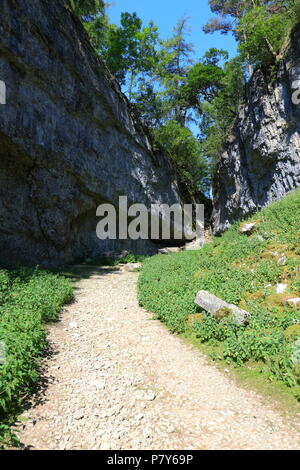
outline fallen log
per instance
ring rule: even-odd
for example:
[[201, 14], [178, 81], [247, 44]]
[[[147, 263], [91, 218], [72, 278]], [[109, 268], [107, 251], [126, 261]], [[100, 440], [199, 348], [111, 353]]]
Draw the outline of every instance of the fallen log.
[[196, 297], [195, 303], [218, 320], [222, 320], [226, 318], [232, 317], [236, 323], [240, 325], [244, 325], [248, 324], [251, 317], [250, 313], [224, 301], [210, 293], [206, 291], [199, 291]]

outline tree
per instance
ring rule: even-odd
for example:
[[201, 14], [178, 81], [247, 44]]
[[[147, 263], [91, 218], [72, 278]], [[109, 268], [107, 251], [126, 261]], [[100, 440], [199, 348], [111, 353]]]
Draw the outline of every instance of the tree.
[[218, 15], [208, 23], [203, 28], [206, 33], [212, 33], [219, 30], [223, 35], [232, 32], [239, 43], [243, 57], [248, 63], [250, 77], [253, 72], [253, 65], [260, 63], [268, 63], [277, 60], [281, 48], [287, 36], [299, 15], [299, 2], [296, 0], [210, 0], [211, 10]]
[[210, 0], [209, 2], [212, 12], [218, 15], [208, 22], [203, 28], [205, 33], [213, 33], [219, 31], [223, 34], [227, 34], [228, 32], [232, 32], [238, 40], [238, 35], [237, 26], [240, 20], [244, 14], [247, 8], [251, 2], [247, 0]]
[[155, 130], [154, 133], [156, 144], [168, 154], [174, 162], [178, 168], [180, 181], [188, 190], [192, 195], [197, 190], [204, 193], [208, 191], [211, 185], [211, 174], [209, 165], [207, 160], [201, 151], [201, 147], [200, 143], [195, 137], [191, 131], [185, 127], [180, 126], [176, 121], [168, 121], [165, 125]]
[[128, 86], [127, 91], [130, 101], [131, 100], [136, 81], [140, 79], [140, 75], [149, 73], [153, 68], [156, 62], [156, 47], [158, 39], [158, 30], [152, 21], [144, 28], [142, 21], [135, 13], [121, 13], [121, 26], [111, 25], [107, 28], [103, 45], [98, 45], [101, 56], [110, 70], [121, 84]]
[[192, 108], [200, 114], [202, 113], [202, 102], [209, 102], [214, 99], [214, 98], [223, 85], [224, 71], [219, 65], [220, 60], [228, 60], [228, 54], [226, 51], [215, 49], [210, 49], [199, 63], [197, 63], [188, 71], [186, 83], [182, 86], [182, 91], [188, 106]]
[[188, 109], [185, 97], [182, 92], [182, 87], [186, 82], [187, 76], [192, 63], [191, 56], [193, 52], [193, 46], [186, 41], [186, 35], [188, 31], [187, 18], [180, 19], [175, 27], [173, 36], [169, 39], [161, 42], [160, 61], [160, 65], [158, 69], [158, 73], [160, 84], [164, 90], [164, 99], [167, 101], [170, 115], [169, 118], [174, 120], [184, 127], [188, 118], [187, 114]]
[[[232, 131], [238, 115], [239, 106], [243, 99], [246, 81], [245, 66], [248, 65], [249, 75], [252, 76], [253, 66], [262, 66], [273, 64], [281, 58], [285, 43], [293, 26], [299, 18], [299, 0], [210, 0], [211, 9], [216, 15], [204, 28], [205, 33], [221, 32], [222, 34], [233, 33], [239, 44], [240, 55], [226, 64], [223, 71], [224, 75], [217, 71], [208, 71], [208, 83], [214, 73], [220, 76], [220, 82], [216, 81], [217, 86], [211, 100], [209, 95], [201, 104], [202, 116], [200, 127], [202, 150], [209, 160], [216, 161], [222, 152], [227, 139]], [[198, 65], [197, 73], [203, 72]]]
[[[250, 5], [254, 6], [255, 0], [211, 0], [209, 1], [212, 12], [218, 14], [203, 27], [204, 32], [208, 34], [209, 33], [211, 34], [219, 30], [222, 34], [227, 34], [230, 32], [233, 34], [237, 41], [241, 39], [240, 38], [238, 28], [240, 21]], [[248, 59], [248, 70], [251, 78], [253, 71], [252, 65]], [[242, 32], [244, 41], [247, 39], [245, 32]]]
[[237, 119], [239, 106], [244, 97], [246, 78], [245, 67], [244, 62], [239, 55], [224, 65], [222, 84], [213, 100], [203, 103], [202, 108], [202, 118], [200, 126], [202, 151], [212, 163], [216, 162], [222, 152], [226, 139], [230, 134]]
[[147, 76], [140, 79], [138, 90], [133, 95], [134, 102], [140, 113], [142, 120], [149, 129], [154, 129], [162, 126], [165, 122], [170, 113], [170, 105], [164, 98], [164, 91], [158, 85], [156, 77]]
[[96, 50], [100, 57], [104, 58], [107, 51], [107, 38], [108, 32], [111, 26], [110, 27], [109, 19], [105, 13], [105, 9], [96, 15], [88, 18], [83, 18], [83, 23], [86, 30], [89, 36], [91, 42], [95, 50]]
[[291, 2], [279, 1], [281, 2], [269, 2], [265, 5], [257, 6], [246, 13], [241, 20], [238, 29], [240, 36], [247, 39], [241, 40], [239, 48], [243, 59], [249, 59], [252, 64], [257, 65], [274, 63], [281, 58], [281, 51], [290, 34], [292, 28], [296, 21], [296, 10], [286, 8]]
[[158, 62], [149, 75], [143, 77], [139, 84], [139, 89], [133, 96], [135, 102], [140, 110], [143, 120], [151, 130], [155, 144], [169, 154], [176, 164], [179, 171], [180, 180], [191, 193], [196, 190], [207, 192], [210, 184], [211, 166], [203, 151], [203, 147], [187, 126], [195, 113], [202, 116], [204, 103], [213, 100], [224, 86], [224, 69], [219, 65], [221, 61], [228, 61], [228, 52], [211, 48], [196, 65], [191, 58], [193, 50], [185, 38], [187, 30], [186, 19], [181, 19], [175, 28], [173, 37], [161, 43], [161, 48], [157, 53]]
[[86, 19], [90, 19], [96, 15], [103, 12], [105, 7], [104, 1], [100, 0], [70, 0], [72, 6], [77, 15]]
[[194, 118], [192, 113], [201, 114], [201, 102], [213, 99], [221, 86], [224, 73], [222, 67], [218, 64], [223, 60], [228, 60], [228, 52], [211, 48], [196, 65], [191, 58], [192, 49], [185, 39], [186, 19], [180, 21], [176, 27], [174, 36], [170, 39], [161, 43], [161, 49], [157, 55], [158, 60], [149, 75], [140, 80], [139, 89], [133, 95], [133, 99], [138, 106], [145, 120], [150, 127], [156, 127], [170, 120], [175, 120], [180, 126], [186, 126]]
[[107, 32], [109, 28], [109, 21], [107, 16], [105, 10], [106, 5], [103, 0], [70, 0], [72, 6], [75, 12], [80, 18], [89, 36], [91, 42], [95, 49], [99, 53], [102, 57], [106, 48], [106, 38]]

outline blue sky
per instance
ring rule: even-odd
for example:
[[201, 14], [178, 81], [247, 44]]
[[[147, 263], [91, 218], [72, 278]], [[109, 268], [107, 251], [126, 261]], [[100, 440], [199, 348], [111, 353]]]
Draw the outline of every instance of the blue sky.
[[160, 34], [163, 39], [171, 36], [173, 27], [177, 22], [179, 18], [185, 15], [191, 18], [189, 22], [191, 29], [191, 33], [189, 38], [189, 42], [193, 43], [196, 53], [196, 59], [201, 57], [209, 48], [214, 47], [228, 50], [231, 56], [234, 56], [236, 52], [236, 43], [231, 35], [223, 36], [217, 33], [210, 35], [203, 34], [202, 26], [213, 16], [208, 5], [208, 0], [188, 0], [185, 2], [181, 0], [112, 0], [112, 5], [108, 9], [108, 13], [112, 22], [119, 25], [121, 12], [127, 11], [131, 13], [136, 12], [146, 25], [151, 19], [159, 28]]

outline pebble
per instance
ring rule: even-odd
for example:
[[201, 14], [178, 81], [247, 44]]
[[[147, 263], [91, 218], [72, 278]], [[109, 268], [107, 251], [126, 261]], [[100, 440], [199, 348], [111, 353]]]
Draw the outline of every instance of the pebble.
[[277, 284], [276, 288], [276, 292], [277, 294], [281, 294], [285, 293], [288, 287], [288, 285], [286, 284]]
[[82, 420], [84, 418], [84, 414], [80, 411], [76, 411], [78, 412], [75, 412], [74, 417], [75, 420]]
[[294, 306], [298, 306], [300, 303], [300, 298], [295, 298], [291, 299], [288, 299], [287, 302], [289, 305]]
[[286, 256], [285, 255], [281, 257], [278, 260], [278, 265], [280, 266], [284, 266], [286, 265], [288, 260]]

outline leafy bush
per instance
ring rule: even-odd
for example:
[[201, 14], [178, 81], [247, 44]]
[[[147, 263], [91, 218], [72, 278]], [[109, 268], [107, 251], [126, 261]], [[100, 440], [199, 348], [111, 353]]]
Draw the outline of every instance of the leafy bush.
[[[248, 237], [240, 233], [238, 223], [220, 238], [216, 238], [209, 244], [199, 251], [174, 254], [167, 257], [157, 256], [145, 261], [139, 280], [139, 297], [141, 305], [151, 311], [175, 333], [182, 333], [191, 329], [200, 342], [209, 344], [216, 352], [215, 356], [240, 366], [250, 361], [264, 365], [268, 371], [293, 389], [295, 396], [299, 397], [300, 385], [299, 363], [291, 358], [298, 354], [293, 349], [296, 339], [300, 340], [300, 311], [286, 303], [286, 297], [276, 294], [275, 286], [279, 282], [286, 282], [289, 286], [287, 296], [300, 297], [299, 254], [299, 233], [300, 189], [290, 194], [283, 200], [262, 211], [259, 216], [261, 221], [252, 236]], [[207, 290], [228, 302], [233, 303], [249, 311], [252, 316], [249, 327], [241, 327], [227, 320], [218, 321], [207, 315], [203, 315], [202, 321], [189, 322], [190, 315], [201, 312], [194, 302], [198, 290]], [[286, 255], [287, 261], [285, 266], [278, 265], [278, 256]]]
[[203, 156], [201, 146], [199, 141], [187, 127], [182, 127], [175, 121], [169, 121], [162, 127], [153, 130], [154, 137], [156, 145], [163, 149], [171, 158], [176, 165], [179, 173], [179, 178], [193, 194], [197, 186], [203, 193], [209, 190], [211, 183], [211, 177], [210, 166], [206, 158]]
[[32, 391], [38, 380], [41, 362], [47, 343], [47, 334], [44, 323], [56, 321], [62, 305], [72, 299], [72, 288], [69, 281], [57, 275], [42, 271], [29, 269], [21, 269], [12, 271], [0, 270], [0, 340], [5, 346], [5, 361], [0, 367], [0, 447], [16, 439], [12, 434], [10, 429], [14, 424], [26, 400]]

